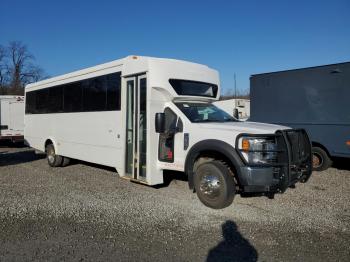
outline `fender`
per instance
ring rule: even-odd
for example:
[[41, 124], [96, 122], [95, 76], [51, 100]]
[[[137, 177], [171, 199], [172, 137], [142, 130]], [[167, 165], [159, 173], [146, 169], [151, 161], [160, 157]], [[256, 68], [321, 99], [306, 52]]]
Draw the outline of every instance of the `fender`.
[[241, 168], [239, 167], [244, 166], [242, 161], [236, 151], [234, 147], [225, 142], [219, 140], [211, 139], [208, 140], [204, 140], [197, 143], [193, 145], [186, 157], [185, 164], [185, 172], [188, 176], [189, 188], [192, 189], [194, 188], [194, 184], [193, 180], [194, 174], [193, 170], [194, 164], [196, 159], [200, 156], [201, 152], [208, 151], [214, 151], [219, 153], [225, 156], [231, 163], [235, 168], [239, 179], [241, 176]]
[[43, 152], [47, 151], [46, 150], [45, 146], [46, 142], [50, 140], [52, 143], [55, 149], [55, 153], [58, 154], [59, 148], [58, 150], [58, 146], [55, 139], [54, 138], [50, 136], [51, 137], [46, 138], [44, 141], [43, 148]]

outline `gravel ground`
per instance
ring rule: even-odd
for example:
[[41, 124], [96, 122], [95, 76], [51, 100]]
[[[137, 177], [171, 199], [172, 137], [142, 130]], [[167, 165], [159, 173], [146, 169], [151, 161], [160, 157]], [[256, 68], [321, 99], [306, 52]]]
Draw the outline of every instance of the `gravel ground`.
[[350, 253], [350, 165], [345, 161], [338, 163], [336, 167], [323, 172], [315, 172], [307, 184], [300, 184], [272, 200], [263, 197], [255, 198], [236, 197], [233, 205], [223, 210], [212, 210], [202, 205], [197, 198], [188, 188], [186, 181], [179, 179], [179, 173], [167, 174], [169, 183], [165, 186], [155, 188], [132, 183], [118, 177], [114, 171], [104, 167], [80, 163], [76, 163], [64, 168], [50, 168], [41, 156], [26, 148], [1, 147], [0, 152], [0, 261], [59, 261], [63, 260], [86, 261], [165, 261], [271, 261], [334, 261], [349, 261]]

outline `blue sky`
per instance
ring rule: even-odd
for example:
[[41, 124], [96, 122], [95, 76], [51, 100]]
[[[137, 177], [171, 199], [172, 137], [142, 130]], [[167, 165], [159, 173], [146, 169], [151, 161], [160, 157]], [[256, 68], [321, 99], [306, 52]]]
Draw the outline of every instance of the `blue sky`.
[[35, 56], [37, 62], [49, 75], [53, 76], [116, 59], [132, 54], [181, 59], [202, 63], [219, 70], [223, 88], [228, 92], [233, 92], [235, 72], [237, 77], [237, 87], [241, 90], [249, 89], [249, 78], [250, 74], [318, 65], [350, 61], [350, 0], [314, 1], [228, 1], [189, 1], [176, 0], [170, 1], [107, 1], [103, 0], [95, 1], [33, 1], [2, 0], [0, 4], [0, 44], [5, 45], [12, 40], [22, 40]]

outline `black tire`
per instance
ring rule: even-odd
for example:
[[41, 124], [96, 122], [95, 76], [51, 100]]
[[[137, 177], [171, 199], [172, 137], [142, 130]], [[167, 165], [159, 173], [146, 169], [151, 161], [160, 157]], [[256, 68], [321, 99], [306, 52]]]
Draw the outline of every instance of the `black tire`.
[[61, 157], [63, 158], [62, 163], [62, 165], [60, 166], [64, 167], [68, 166], [70, 163], [70, 158], [66, 157]]
[[217, 160], [212, 161], [203, 163], [199, 165], [195, 172], [194, 180], [194, 184], [197, 195], [201, 202], [208, 207], [215, 209], [221, 209], [229, 206], [233, 201], [235, 194], [235, 184], [233, 175], [231, 171], [225, 163]]
[[312, 148], [313, 160], [313, 170], [316, 171], [323, 171], [327, 169], [332, 165], [332, 161], [328, 155], [326, 151], [319, 147], [314, 147]]
[[46, 146], [46, 151], [47, 159], [49, 166], [54, 167], [58, 167], [62, 165], [62, 161], [63, 161], [62, 157], [58, 155], [56, 155], [54, 146], [51, 144], [50, 144]]

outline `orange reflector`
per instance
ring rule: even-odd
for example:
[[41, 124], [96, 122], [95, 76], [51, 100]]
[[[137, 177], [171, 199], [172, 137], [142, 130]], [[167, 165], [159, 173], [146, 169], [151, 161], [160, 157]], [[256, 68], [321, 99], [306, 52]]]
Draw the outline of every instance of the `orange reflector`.
[[249, 151], [250, 145], [249, 140], [245, 139], [243, 139], [242, 142], [242, 149], [245, 151]]
[[346, 143], [349, 147], [350, 145], [350, 140], [346, 141]]

